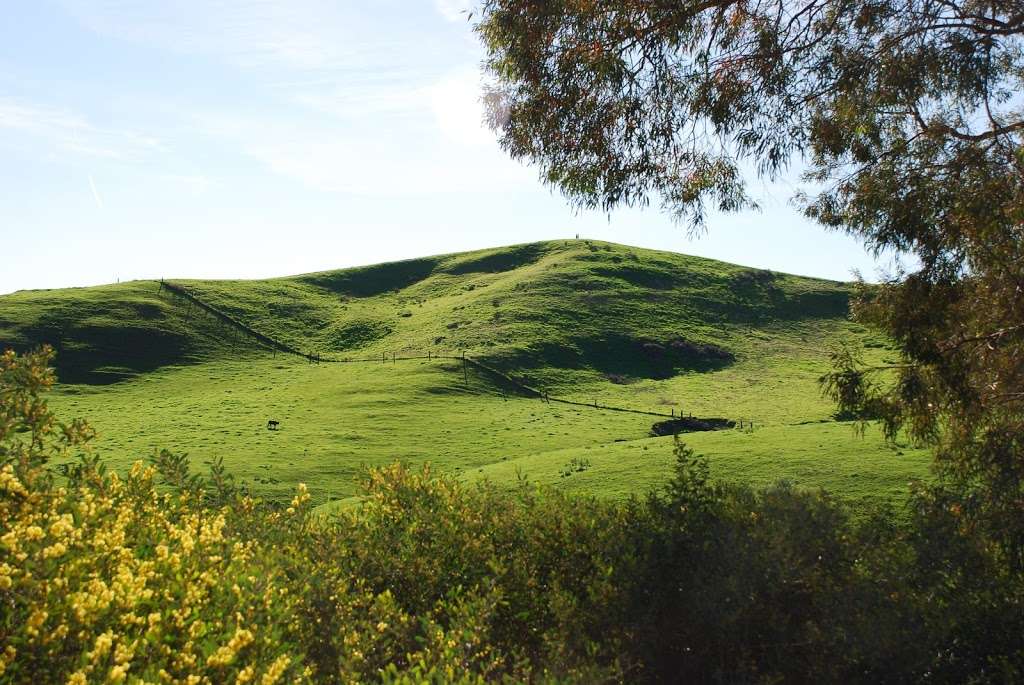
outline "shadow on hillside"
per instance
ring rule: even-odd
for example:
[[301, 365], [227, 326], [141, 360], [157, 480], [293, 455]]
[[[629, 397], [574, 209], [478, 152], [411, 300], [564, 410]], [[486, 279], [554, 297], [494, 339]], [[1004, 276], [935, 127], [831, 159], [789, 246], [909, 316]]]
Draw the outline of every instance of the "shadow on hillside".
[[771, 271], [752, 269], [733, 274], [727, 284], [732, 296], [731, 300], [750, 314], [755, 314], [762, 318], [786, 319], [790, 320], [806, 318], [845, 317], [849, 310], [849, 292], [842, 288], [837, 287], [833, 288], [823, 287], [819, 289], [792, 293], [787, 293], [778, 283], [781, 277]]
[[127, 324], [116, 326], [75, 326], [67, 329], [49, 325], [29, 326], [22, 331], [22, 343], [10, 345], [21, 352], [47, 344], [57, 350], [54, 366], [59, 383], [108, 385], [172, 364], [193, 361], [194, 343], [188, 336], [152, 327], [138, 327]]
[[750, 269], [737, 272], [711, 275], [663, 263], [631, 263], [621, 259], [617, 262], [603, 255], [581, 257], [581, 261], [593, 263], [587, 271], [567, 277], [573, 279], [577, 287], [590, 291], [606, 290], [615, 291], [624, 284], [640, 290], [647, 303], [670, 303], [676, 298], [696, 310], [715, 315], [717, 320], [738, 323], [763, 323], [773, 321], [818, 318], [845, 318], [849, 311], [849, 291], [841, 285], [824, 282], [795, 281], [783, 275], [764, 270]]
[[405, 288], [425, 279], [431, 275], [440, 261], [436, 258], [422, 258], [336, 271], [319, 273], [299, 277], [295, 280], [337, 293], [357, 297], [369, 297]]
[[359, 319], [332, 324], [324, 333], [324, 340], [331, 349], [341, 351], [358, 349], [383, 338], [392, 332], [392, 326], [386, 322], [370, 319]]
[[472, 259], [459, 262], [445, 268], [445, 272], [455, 275], [461, 275], [471, 273], [496, 273], [510, 271], [534, 263], [547, 252], [545, 246], [540, 244], [527, 244], [503, 250]]
[[616, 334], [607, 334], [599, 337], [581, 336], [569, 339], [565, 344], [543, 343], [533, 346], [526, 351], [505, 356], [496, 361], [505, 369], [526, 369], [546, 367], [569, 369], [590, 369], [619, 380], [638, 379], [666, 379], [686, 371], [708, 372], [724, 368], [735, 361], [735, 355], [720, 346], [692, 342], [680, 337], [659, 341]]
[[636, 287], [657, 290], [669, 290], [687, 285], [691, 273], [681, 270], [671, 270], [654, 267], [628, 264], [595, 267], [591, 270], [595, 275], [606, 278], [618, 279]]

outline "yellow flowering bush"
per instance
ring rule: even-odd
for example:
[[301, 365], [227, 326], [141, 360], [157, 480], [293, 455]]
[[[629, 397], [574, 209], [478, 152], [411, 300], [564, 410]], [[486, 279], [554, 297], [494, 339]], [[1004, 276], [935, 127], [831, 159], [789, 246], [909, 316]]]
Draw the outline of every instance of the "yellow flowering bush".
[[233, 682], [242, 670], [239, 664], [254, 665], [249, 677], [254, 682], [283, 682], [302, 675], [296, 664], [284, 666], [277, 660], [297, 654], [296, 647], [280, 629], [281, 617], [292, 610], [292, 599], [275, 591], [282, 581], [280, 571], [267, 561], [256, 542], [236, 539], [228, 528], [235, 512], [199, 507], [190, 495], [157, 491], [154, 468], [137, 462], [125, 478], [105, 472], [87, 459], [66, 484], [57, 486], [43, 465], [50, 458], [87, 445], [90, 433], [83, 423], [59, 426], [36, 395], [53, 381], [45, 369], [46, 355], [29, 356], [20, 361], [8, 352], [0, 362], [0, 381], [5, 419], [2, 430], [0, 522], [0, 584], [5, 612], [0, 634], [4, 644], [3, 678], [14, 683], [46, 676], [47, 682]]

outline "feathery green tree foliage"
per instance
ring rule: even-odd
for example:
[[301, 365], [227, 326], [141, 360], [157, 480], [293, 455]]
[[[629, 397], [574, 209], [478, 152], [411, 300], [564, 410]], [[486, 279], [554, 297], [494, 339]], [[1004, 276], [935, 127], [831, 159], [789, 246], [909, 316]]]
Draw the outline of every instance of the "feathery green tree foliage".
[[891, 436], [902, 430], [937, 447], [939, 470], [963, 491], [965, 506], [1001, 540], [1012, 564], [1024, 566], [1024, 128], [1021, 96], [1024, 77], [1024, 3], [1014, 0], [554, 0], [484, 0], [476, 28], [487, 49], [486, 66], [494, 82], [487, 95], [491, 122], [508, 154], [538, 164], [543, 178], [579, 206], [608, 209], [658, 200], [675, 216], [702, 227], [708, 202], [725, 211], [753, 205], [745, 190], [744, 168], [769, 178], [802, 161], [809, 190], [797, 197], [806, 215], [833, 229], [847, 231], [878, 252], [894, 250], [917, 258], [913, 273], [899, 273], [879, 288], [866, 288], [855, 315], [878, 326], [901, 345], [904, 363], [885, 369], [869, 368], [845, 356], [825, 386], [847, 411], [883, 419]]

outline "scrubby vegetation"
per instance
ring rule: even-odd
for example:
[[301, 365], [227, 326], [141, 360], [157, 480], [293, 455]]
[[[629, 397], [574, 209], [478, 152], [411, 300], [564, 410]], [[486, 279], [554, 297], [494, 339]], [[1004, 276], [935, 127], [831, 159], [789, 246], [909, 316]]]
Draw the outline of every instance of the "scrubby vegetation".
[[[959, 508], [939, 487], [916, 493], [909, 524], [898, 524], [883, 511], [856, 522], [828, 495], [795, 491], [782, 485], [762, 490], [712, 483], [706, 461], [679, 443], [675, 473], [667, 489], [623, 504], [569, 496], [523, 483], [511, 492], [397, 465], [368, 472], [365, 504], [328, 520], [313, 516], [304, 486], [284, 505], [270, 506], [239, 487], [217, 462], [206, 477], [190, 474], [186, 459], [164, 452], [120, 477], [88, 453], [92, 432], [84, 422], [58, 423], [41, 394], [54, 382], [47, 352], [19, 357], [8, 351], [0, 363], [0, 679], [4, 682], [472, 682], [495, 681], [574, 682], [1006, 682], [1023, 676], [1024, 585], [985, 536], [962, 523]], [[59, 475], [50, 467], [76, 457]]]

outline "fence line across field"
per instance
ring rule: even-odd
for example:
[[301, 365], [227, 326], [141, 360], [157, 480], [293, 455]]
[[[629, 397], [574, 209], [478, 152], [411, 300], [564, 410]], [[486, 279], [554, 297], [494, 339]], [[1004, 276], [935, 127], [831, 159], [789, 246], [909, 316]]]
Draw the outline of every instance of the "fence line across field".
[[[328, 363], [395, 363], [399, 361], [432, 360], [462, 361], [465, 380], [468, 385], [468, 365], [495, 376], [529, 396], [547, 402], [602, 410], [653, 416], [672, 419], [683, 419], [682, 411], [677, 415], [673, 409], [671, 413], [658, 412], [600, 404], [596, 399], [591, 403], [550, 396], [548, 392], [532, 387], [485, 363], [468, 356], [463, 351], [461, 355], [449, 355], [434, 353], [400, 356], [395, 352], [390, 353], [382, 352], [380, 356], [357, 358], [323, 356], [320, 352], [303, 351], [259, 331], [203, 300], [191, 288], [161, 279], [158, 288], [158, 294], [165, 290], [172, 294], [183, 298], [223, 322], [246, 334], [274, 352], [278, 351], [304, 358], [311, 364]], [[751, 430], [754, 424], [753, 420], [745, 419]]]

